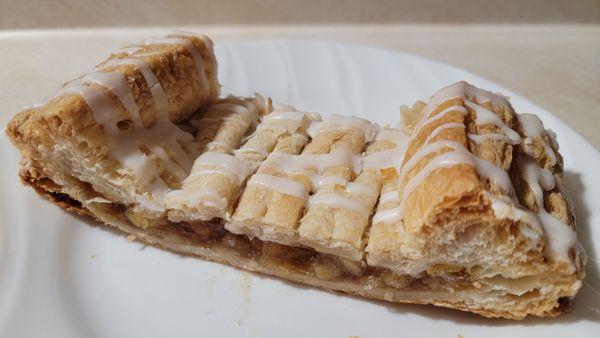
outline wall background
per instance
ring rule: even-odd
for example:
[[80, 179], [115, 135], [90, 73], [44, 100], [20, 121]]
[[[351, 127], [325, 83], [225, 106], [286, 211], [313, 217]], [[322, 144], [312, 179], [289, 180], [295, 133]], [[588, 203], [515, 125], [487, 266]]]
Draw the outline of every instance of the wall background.
[[143, 0], [137, 1], [99, 0], [0, 0], [0, 29], [15, 29], [73, 27], [184, 25], [245, 25], [268, 24], [323, 24], [340, 23], [363, 24], [367, 23], [394, 24], [402, 23], [407, 24], [482, 24], [561, 23], [600, 24], [600, 0], [420, 0], [416, 1], [402, 0], [249, 0], [245, 1], [223, 0]]

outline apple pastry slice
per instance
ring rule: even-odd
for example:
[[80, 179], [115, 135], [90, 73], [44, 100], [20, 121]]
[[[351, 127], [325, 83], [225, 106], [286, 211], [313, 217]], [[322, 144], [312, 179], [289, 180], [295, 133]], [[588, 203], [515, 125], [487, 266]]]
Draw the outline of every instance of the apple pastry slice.
[[533, 114], [517, 114], [506, 98], [460, 81], [438, 91], [428, 100], [404, 109], [404, 128], [382, 127], [359, 117], [306, 113], [286, 105], [272, 105], [269, 98], [219, 97], [216, 61], [210, 40], [204, 36], [179, 33], [123, 49], [113, 54], [94, 71], [67, 83], [57, 96], [45, 104], [18, 113], [8, 125], [7, 134], [22, 154], [20, 173], [22, 181], [63, 208], [92, 217], [152, 245], [308, 285], [391, 302], [430, 304], [473, 312], [484, 316], [522, 319], [528, 315], [555, 316], [565, 311], [581, 286], [586, 258], [577, 243], [573, 210], [564, 185], [562, 159], [553, 133]]

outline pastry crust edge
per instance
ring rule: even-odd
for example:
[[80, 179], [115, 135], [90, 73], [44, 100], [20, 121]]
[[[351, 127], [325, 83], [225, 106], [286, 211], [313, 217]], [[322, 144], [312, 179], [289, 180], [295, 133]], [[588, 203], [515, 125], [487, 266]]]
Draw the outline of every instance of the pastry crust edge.
[[571, 298], [560, 298], [558, 306], [550, 307], [539, 302], [523, 302], [528, 303], [526, 307], [508, 307], [513, 310], [492, 310], [478, 306], [471, 306], [466, 302], [457, 298], [444, 300], [438, 298], [449, 298], [450, 292], [438, 291], [403, 290], [387, 286], [377, 286], [367, 289], [362, 285], [354, 283], [350, 280], [323, 280], [314, 276], [291, 272], [285, 273], [269, 267], [251, 258], [237, 256], [235, 249], [227, 250], [220, 250], [192, 244], [177, 243], [148, 233], [143, 229], [128, 222], [115, 217], [109, 221], [101, 218], [78, 201], [62, 191], [62, 186], [56, 183], [41, 173], [35, 173], [35, 168], [31, 168], [34, 172], [29, 171], [26, 166], [21, 165], [19, 176], [24, 184], [32, 187], [39, 195], [65, 210], [82, 216], [89, 217], [104, 226], [113, 227], [143, 243], [184, 255], [198, 258], [269, 276], [274, 276], [291, 283], [316, 287], [334, 293], [342, 293], [369, 299], [375, 301], [383, 301], [395, 303], [430, 305], [474, 313], [489, 318], [500, 318], [516, 320], [522, 320], [531, 315], [542, 317], [555, 317], [570, 310], [571, 304]]

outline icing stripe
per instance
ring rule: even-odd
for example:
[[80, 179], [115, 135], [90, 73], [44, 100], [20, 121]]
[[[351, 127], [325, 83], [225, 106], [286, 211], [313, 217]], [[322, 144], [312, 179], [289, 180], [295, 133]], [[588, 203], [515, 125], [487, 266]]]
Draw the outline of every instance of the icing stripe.
[[242, 160], [228, 154], [213, 152], [205, 152], [195, 160], [190, 177], [198, 176], [200, 173], [217, 172], [234, 177], [237, 181], [239, 185], [248, 175], [250, 171], [247, 164]]
[[309, 200], [309, 208], [314, 205], [325, 205], [329, 207], [335, 208], [339, 208], [352, 210], [366, 216], [370, 215], [370, 209], [363, 202], [359, 200], [355, 200], [335, 193], [319, 192], [311, 197]]
[[148, 64], [144, 61], [140, 59], [128, 58], [124, 58], [122, 59], [113, 59], [108, 61], [104, 66], [130, 65], [133, 65], [141, 71], [143, 77], [149, 88], [154, 101], [157, 112], [158, 115], [169, 110], [169, 105], [167, 96], [162, 87], [158, 79]]
[[266, 187], [270, 189], [284, 194], [293, 196], [305, 200], [308, 194], [306, 187], [303, 184], [287, 178], [279, 177], [271, 175], [261, 174], [256, 174], [251, 177], [248, 184], [257, 184]]
[[362, 132], [366, 143], [370, 142], [378, 131], [379, 127], [375, 124], [367, 120], [352, 116], [345, 116], [332, 114], [325, 117], [322, 121], [311, 125], [308, 130], [308, 134], [314, 139], [318, 133], [349, 129], [354, 129]]
[[537, 214], [544, 232], [548, 249], [547, 253], [550, 258], [555, 261], [565, 261], [573, 263], [569, 255], [569, 250], [574, 247], [577, 242], [576, 234], [569, 225], [564, 223], [546, 210], [544, 204], [544, 196], [543, 191], [547, 191], [553, 189], [555, 185], [555, 178], [549, 170], [540, 168], [534, 160], [528, 156], [519, 158], [520, 166], [522, 170], [523, 179], [527, 182], [535, 198], [535, 203], [538, 210]]
[[205, 72], [204, 61], [200, 52], [194, 44], [183, 35], [170, 35], [163, 38], [156, 38], [145, 41], [144, 44], [149, 45], [154, 44], [183, 45], [185, 49], [189, 52], [195, 64], [196, 69], [200, 78], [202, 87], [202, 95], [204, 101], [209, 95], [209, 84]]

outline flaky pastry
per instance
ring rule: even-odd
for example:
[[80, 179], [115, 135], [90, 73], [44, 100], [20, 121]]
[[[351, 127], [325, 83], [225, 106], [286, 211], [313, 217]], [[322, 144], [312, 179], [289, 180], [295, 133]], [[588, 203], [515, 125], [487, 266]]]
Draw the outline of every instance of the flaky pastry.
[[386, 301], [437, 305], [477, 313], [484, 316], [521, 319], [528, 315], [554, 316], [564, 311], [581, 286], [586, 258], [577, 246], [574, 215], [564, 186], [562, 159], [552, 132], [546, 130], [536, 115], [516, 113], [506, 98], [462, 82], [441, 89], [428, 100], [404, 109], [404, 128], [381, 127], [357, 117], [302, 112], [290, 106], [273, 106], [267, 97], [221, 97], [212, 42], [204, 36], [179, 33], [120, 50], [96, 67], [96, 71], [70, 81], [50, 102], [19, 112], [6, 128], [9, 137], [22, 154], [20, 173], [22, 181], [67, 210], [90, 216], [150, 244], [296, 282]]

